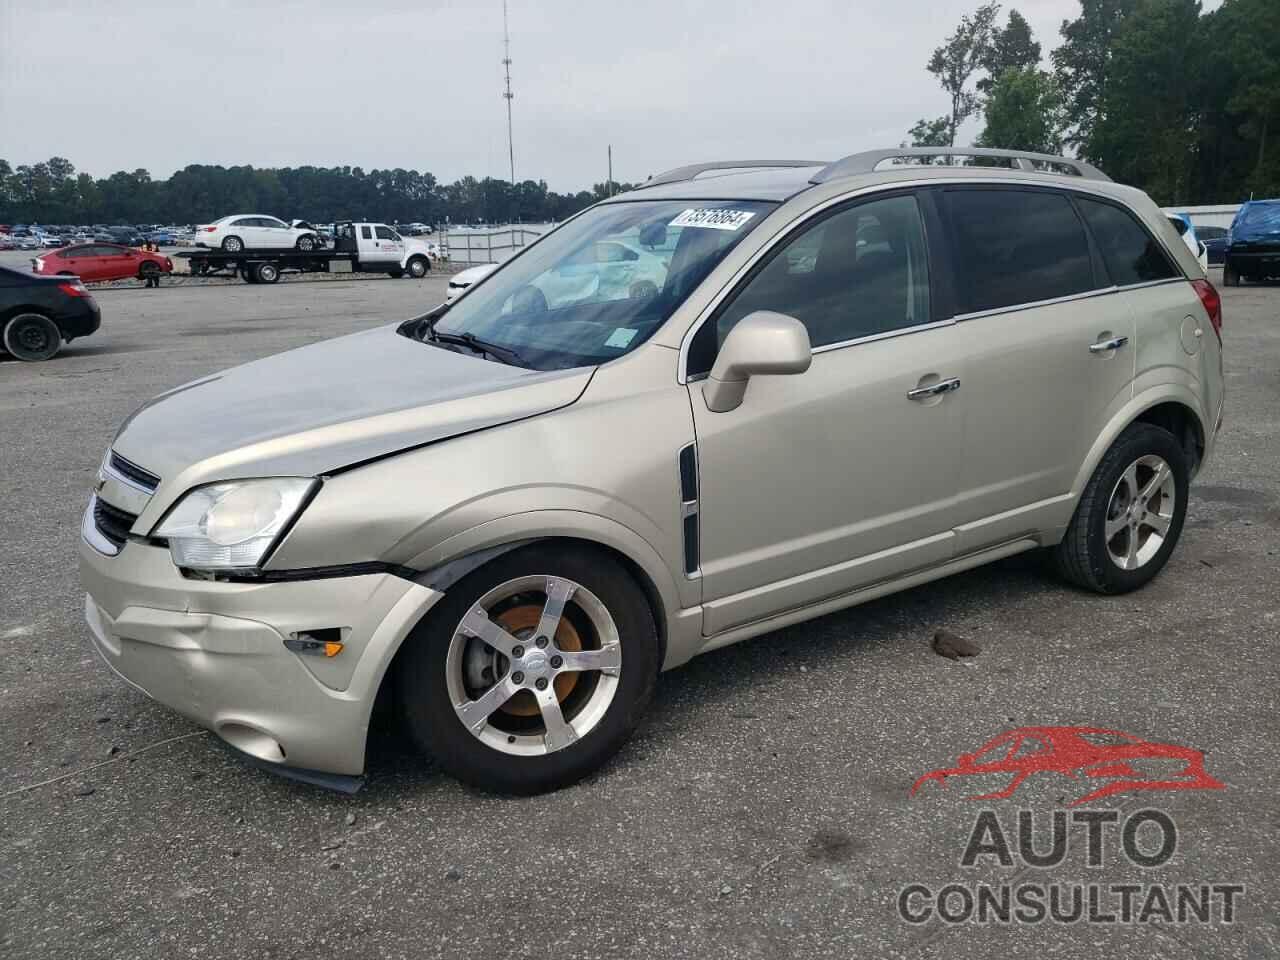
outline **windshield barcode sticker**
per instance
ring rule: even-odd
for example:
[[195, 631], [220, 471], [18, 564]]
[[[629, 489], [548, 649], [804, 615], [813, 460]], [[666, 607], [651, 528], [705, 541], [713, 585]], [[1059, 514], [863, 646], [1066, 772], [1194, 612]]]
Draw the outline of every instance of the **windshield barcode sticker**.
[[705, 209], [687, 209], [670, 222], [670, 227], [695, 227], [736, 231], [754, 216], [754, 212], [728, 209], [703, 208]]

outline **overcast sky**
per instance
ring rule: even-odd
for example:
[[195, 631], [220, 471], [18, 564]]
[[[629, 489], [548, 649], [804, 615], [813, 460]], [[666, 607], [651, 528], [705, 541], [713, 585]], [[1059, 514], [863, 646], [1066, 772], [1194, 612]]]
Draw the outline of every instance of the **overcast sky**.
[[[61, 156], [96, 176], [143, 166], [161, 178], [190, 163], [398, 167], [430, 171], [444, 182], [466, 175], [508, 177], [505, 101], [502, 97], [502, 0], [0, 0], [0, 155], [15, 165]], [[675, 165], [709, 159], [832, 158], [864, 148], [897, 145], [917, 118], [947, 113], [948, 99], [923, 67], [931, 51], [977, 0], [510, 0], [516, 178], [544, 179], [557, 191], [581, 189], [606, 178], [606, 145], [613, 144], [615, 179], [631, 182]], [[1047, 52], [1058, 43], [1060, 22], [1079, 13], [1079, 0], [1021, 0], [1017, 5]]]

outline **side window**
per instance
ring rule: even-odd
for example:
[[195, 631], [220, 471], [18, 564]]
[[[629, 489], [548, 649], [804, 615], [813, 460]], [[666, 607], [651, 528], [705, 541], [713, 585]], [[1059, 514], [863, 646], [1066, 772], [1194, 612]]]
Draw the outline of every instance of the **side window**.
[[396, 239], [395, 234], [387, 227], [379, 225], [375, 227], [375, 231], [377, 239], [382, 240], [392, 240]]
[[372, 232], [371, 227], [365, 225], [361, 227], [361, 235], [362, 239], [368, 240], [372, 239]]
[[245, 217], [237, 220], [232, 223], [231, 226], [238, 227], [254, 227], [258, 226], [258, 219], [253, 217]]
[[1078, 205], [1093, 234], [1113, 283], [1120, 286], [1172, 278], [1178, 275], [1161, 246], [1131, 214], [1111, 204], [1077, 197]]
[[1099, 288], [1105, 284], [1095, 281], [1087, 237], [1082, 223], [1065, 195], [1044, 191], [1002, 189], [946, 190], [944, 210], [952, 236], [958, 313], [965, 314], [1058, 298]]
[[806, 325], [813, 348], [912, 327], [930, 321], [929, 278], [923, 222], [915, 196], [897, 196], [863, 203], [840, 210], [784, 242], [699, 331], [691, 346], [688, 374], [692, 376], [707, 373], [730, 330], [746, 315], [762, 309], [791, 315]]

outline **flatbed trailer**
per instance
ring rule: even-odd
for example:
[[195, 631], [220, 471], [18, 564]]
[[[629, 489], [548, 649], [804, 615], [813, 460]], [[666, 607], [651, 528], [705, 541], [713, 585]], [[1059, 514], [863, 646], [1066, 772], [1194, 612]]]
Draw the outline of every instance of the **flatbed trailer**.
[[[358, 269], [357, 253], [332, 250], [318, 250], [307, 252], [295, 250], [245, 250], [234, 253], [211, 249], [201, 250], [179, 251], [176, 256], [189, 261], [191, 274], [197, 276], [214, 275], [225, 272], [238, 275], [247, 282], [277, 283], [282, 272], [349, 272]], [[377, 271], [399, 275], [399, 271], [392, 271], [380, 264]], [[333, 271], [333, 264], [348, 264]]]

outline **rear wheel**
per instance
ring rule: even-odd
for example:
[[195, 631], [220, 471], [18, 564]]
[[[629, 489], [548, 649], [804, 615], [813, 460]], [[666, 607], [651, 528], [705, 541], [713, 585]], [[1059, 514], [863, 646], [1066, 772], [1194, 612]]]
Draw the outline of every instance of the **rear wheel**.
[[266, 283], [274, 283], [278, 281], [280, 277], [280, 273], [278, 268], [274, 263], [265, 262], [257, 265], [254, 272], [256, 281]]
[[483, 789], [528, 795], [567, 786], [597, 769], [619, 749], [637, 725], [651, 697], [659, 665], [656, 630], [647, 599], [627, 571], [604, 553], [533, 545], [505, 555], [455, 584], [408, 640], [398, 674], [398, 695], [408, 728], [421, 749], [457, 778]]
[[238, 253], [244, 251], [244, 244], [241, 238], [237, 236], [227, 236], [222, 242], [221, 247], [223, 251], [230, 253]]
[[1149, 423], [1130, 424], [1108, 451], [1089, 480], [1064, 539], [1053, 551], [1056, 567], [1070, 582], [1102, 594], [1124, 593], [1145, 585], [1163, 568], [1177, 543], [1185, 516], [1190, 475], [1184, 450], [1172, 433]]
[[1229, 260], [1224, 262], [1223, 275], [1223, 282], [1224, 286], [1239, 286], [1239, 274], [1231, 265]]
[[46, 316], [36, 313], [21, 313], [8, 320], [3, 329], [3, 342], [5, 350], [17, 359], [28, 362], [46, 361], [56, 355], [61, 346], [61, 334], [56, 325]]

